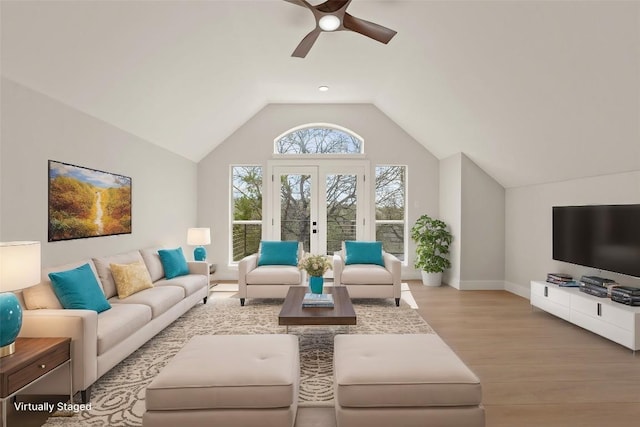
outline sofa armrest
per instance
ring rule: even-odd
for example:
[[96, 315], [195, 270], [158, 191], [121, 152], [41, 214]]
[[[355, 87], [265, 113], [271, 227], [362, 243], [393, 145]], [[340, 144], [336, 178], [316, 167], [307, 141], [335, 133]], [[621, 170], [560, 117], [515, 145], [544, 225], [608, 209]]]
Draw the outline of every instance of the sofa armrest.
[[[42, 309], [38, 310], [23, 310], [23, 322], [19, 337], [70, 337], [73, 372], [73, 389], [74, 393], [81, 390], [85, 390], [97, 380], [97, 322], [98, 316], [96, 312], [91, 310], [63, 309]], [[60, 389], [60, 394], [68, 393], [68, 382], [64, 384], [55, 384], [55, 387]]]
[[189, 273], [192, 274], [204, 275], [208, 277], [209, 275], [209, 263], [205, 261], [188, 261], [187, 264], [189, 269]]
[[344, 268], [344, 260], [339, 252], [339, 251], [334, 253], [333, 258], [333, 267], [334, 285], [340, 285], [342, 284], [341, 280], [342, 272]]
[[246, 281], [246, 275], [257, 267], [258, 258], [258, 254], [253, 254], [245, 257], [239, 262], [238, 267], [238, 272], [239, 298], [247, 298]]
[[401, 261], [396, 257], [390, 253], [384, 252], [383, 254], [383, 258], [385, 269], [391, 272], [393, 280], [393, 292], [395, 298], [401, 298]]

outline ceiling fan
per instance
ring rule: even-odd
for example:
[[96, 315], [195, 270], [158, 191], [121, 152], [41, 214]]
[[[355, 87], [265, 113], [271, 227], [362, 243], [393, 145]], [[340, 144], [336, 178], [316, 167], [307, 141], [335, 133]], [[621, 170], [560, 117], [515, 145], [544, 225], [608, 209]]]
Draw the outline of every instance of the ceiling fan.
[[291, 3], [308, 8], [313, 14], [316, 21], [316, 28], [307, 34], [293, 52], [291, 56], [303, 58], [306, 56], [317, 39], [321, 32], [344, 31], [353, 31], [369, 37], [382, 43], [387, 44], [398, 32], [385, 27], [353, 16], [346, 12], [346, 10], [352, 0], [328, 0], [323, 3], [313, 6], [306, 0], [284, 0]]

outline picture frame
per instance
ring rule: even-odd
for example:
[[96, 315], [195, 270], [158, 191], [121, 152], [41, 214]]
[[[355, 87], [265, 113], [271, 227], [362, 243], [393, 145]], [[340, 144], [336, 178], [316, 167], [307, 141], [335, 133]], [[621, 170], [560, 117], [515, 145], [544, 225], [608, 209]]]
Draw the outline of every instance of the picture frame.
[[132, 234], [132, 179], [126, 176], [53, 160], [48, 160], [48, 242], [127, 234]]

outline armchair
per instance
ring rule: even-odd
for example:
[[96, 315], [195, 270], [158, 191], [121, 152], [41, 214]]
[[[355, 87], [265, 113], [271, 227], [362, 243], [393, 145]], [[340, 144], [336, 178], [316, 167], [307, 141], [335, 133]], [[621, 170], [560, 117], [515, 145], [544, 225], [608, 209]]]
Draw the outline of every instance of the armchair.
[[349, 295], [353, 298], [394, 298], [397, 307], [399, 306], [401, 294], [401, 263], [399, 259], [393, 255], [382, 251], [382, 261], [383, 265], [372, 263], [346, 263], [348, 247], [343, 246], [343, 250], [334, 253], [333, 264], [334, 284], [347, 286]]
[[297, 249], [295, 263], [290, 259], [281, 264], [272, 258], [270, 262], [266, 265], [260, 265], [261, 256], [263, 253], [265, 245], [269, 249], [278, 249], [280, 243], [292, 243], [290, 242], [261, 242], [258, 253], [247, 256], [240, 261], [238, 266], [239, 274], [238, 281], [240, 302], [243, 307], [247, 298], [285, 298], [290, 286], [304, 286], [305, 277], [303, 272], [297, 268], [297, 262], [302, 258], [304, 250], [301, 242], [297, 242]]

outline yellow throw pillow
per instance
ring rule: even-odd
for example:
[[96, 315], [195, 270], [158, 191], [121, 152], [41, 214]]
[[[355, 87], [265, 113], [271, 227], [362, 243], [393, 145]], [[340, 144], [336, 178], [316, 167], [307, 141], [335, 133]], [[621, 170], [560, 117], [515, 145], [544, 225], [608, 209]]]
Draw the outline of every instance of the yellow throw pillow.
[[129, 264], [110, 264], [111, 272], [113, 276], [119, 298], [122, 299], [127, 297], [137, 292], [153, 287], [150, 275], [144, 263], [140, 262]]

